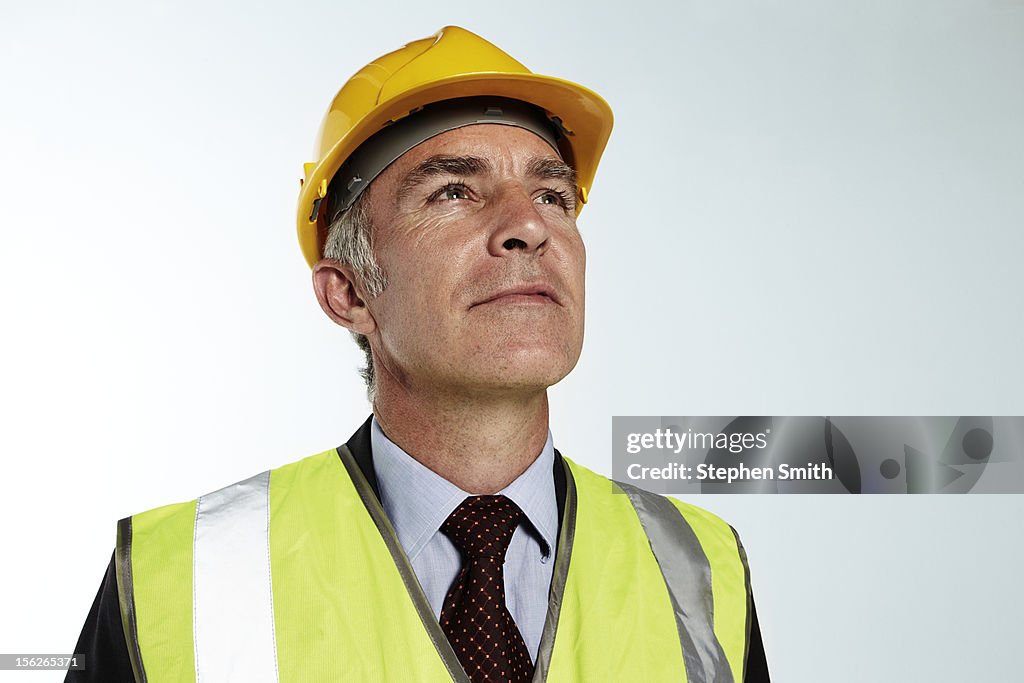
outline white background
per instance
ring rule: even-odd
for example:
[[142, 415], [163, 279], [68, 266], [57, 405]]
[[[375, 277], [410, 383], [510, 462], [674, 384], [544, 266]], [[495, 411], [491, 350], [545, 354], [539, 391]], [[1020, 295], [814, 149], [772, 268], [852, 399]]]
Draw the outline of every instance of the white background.
[[[578, 369], [552, 392], [554, 441], [564, 454], [607, 474], [612, 415], [1024, 414], [1021, 303], [1024, 236], [1024, 3], [1019, 0], [824, 2], [477, 2], [406, 5], [392, 3], [4, 3], [0, 20], [0, 419], [2, 559], [0, 571], [0, 652], [71, 652], [99, 584], [122, 516], [194, 496], [343, 442], [369, 412], [356, 371], [362, 359], [345, 332], [321, 315], [293, 233], [297, 185], [326, 105], [345, 79], [372, 58], [451, 23], [479, 32], [536, 71], [579, 81], [607, 97], [617, 124], [580, 225], [589, 247], [587, 342]], [[1024, 496], [707, 497], [690, 500], [724, 515], [745, 539], [772, 678], [783, 683], [866, 681], [1003, 681], [1017, 678]], [[0, 674], [2, 680], [60, 680], [54, 672]]]

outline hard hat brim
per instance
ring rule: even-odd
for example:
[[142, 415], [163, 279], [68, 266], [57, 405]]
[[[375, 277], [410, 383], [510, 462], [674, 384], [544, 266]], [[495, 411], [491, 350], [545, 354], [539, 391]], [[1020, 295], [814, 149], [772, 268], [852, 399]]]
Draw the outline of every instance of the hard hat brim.
[[599, 161], [609, 138], [613, 123], [612, 109], [601, 96], [585, 87], [567, 80], [534, 74], [480, 72], [454, 76], [411, 89], [394, 98], [381, 103], [354, 125], [316, 164], [304, 180], [300, 194], [297, 219], [299, 241], [306, 261], [311, 267], [319, 260], [326, 229], [320, 218], [324, 212], [314, 210], [326, 186], [345, 160], [357, 147], [390, 122], [403, 118], [424, 105], [448, 99], [486, 95], [512, 98], [533, 104], [545, 110], [550, 117], [557, 117], [567, 134], [566, 139], [574, 157], [569, 161], [576, 169], [578, 188], [577, 214], [581, 211], [591, 187]]

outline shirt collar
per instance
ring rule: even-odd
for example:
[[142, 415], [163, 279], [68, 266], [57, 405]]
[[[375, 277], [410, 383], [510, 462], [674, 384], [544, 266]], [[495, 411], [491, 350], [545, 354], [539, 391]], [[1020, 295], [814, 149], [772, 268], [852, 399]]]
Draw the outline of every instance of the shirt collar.
[[[381, 496], [381, 503], [408, 557], [412, 560], [420, 553], [450, 514], [469, 494], [431, 470], [405, 452], [384, 434], [374, 415], [371, 427], [371, 446], [373, 466]], [[517, 504], [543, 540], [544, 554], [548, 555], [554, 547], [558, 524], [558, 517], [553, 474], [554, 453], [552, 436], [549, 429], [546, 441], [538, 457], [520, 476], [499, 492]]]

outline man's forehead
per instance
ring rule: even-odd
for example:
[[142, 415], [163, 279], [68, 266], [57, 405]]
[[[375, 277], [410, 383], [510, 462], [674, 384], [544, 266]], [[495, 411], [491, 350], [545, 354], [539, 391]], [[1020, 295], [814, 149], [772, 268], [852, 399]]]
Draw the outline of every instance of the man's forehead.
[[406, 188], [438, 175], [473, 176], [510, 173], [515, 175], [565, 179], [570, 182], [575, 183], [575, 172], [546, 141], [529, 131], [513, 126], [498, 124], [480, 124], [455, 129], [429, 139], [409, 150], [386, 169], [378, 179], [379, 184], [392, 184]]
[[502, 163], [524, 165], [536, 157], [560, 159], [559, 153], [538, 135], [517, 126], [498, 124], [477, 124], [450, 130], [426, 140], [409, 150], [398, 159], [394, 165], [409, 168], [431, 157], [442, 156], [470, 156], [482, 159], [497, 169]]
[[386, 176], [393, 176], [408, 165], [418, 163], [417, 156], [430, 156], [433, 148], [443, 144], [446, 148], [477, 148], [455, 153], [463, 156], [471, 154], [490, 159], [495, 167], [508, 168], [518, 157], [517, 153], [545, 143], [551, 150], [543, 153], [560, 155], [564, 141], [564, 131], [557, 120], [548, 118], [543, 109], [523, 101], [500, 97], [478, 96], [439, 101], [429, 104], [387, 125], [358, 146], [345, 161], [331, 180], [327, 189], [329, 222], [352, 206], [353, 202], [372, 184], [387, 184]]

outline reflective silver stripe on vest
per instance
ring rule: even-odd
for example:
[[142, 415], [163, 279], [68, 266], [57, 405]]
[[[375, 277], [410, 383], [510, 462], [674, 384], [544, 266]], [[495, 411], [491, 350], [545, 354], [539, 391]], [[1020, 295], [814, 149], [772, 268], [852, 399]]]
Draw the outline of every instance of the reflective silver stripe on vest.
[[276, 683], [278, 679], [269, 547], [269, 490], [270, 472], [268, 471], [197, 499], [193, 564], [193, 628], [197, 682], [245, 681], [249, 683]]
[[677, 508], [666, 498], [620, 482], [614, 482], [626, 493], [638, 515], [668, 589], [675, 615], [688, 683], [733, 683], [733, 676], [727, 659], [714, 633], [714, 612], [710, 564], [695, 533]]

